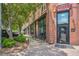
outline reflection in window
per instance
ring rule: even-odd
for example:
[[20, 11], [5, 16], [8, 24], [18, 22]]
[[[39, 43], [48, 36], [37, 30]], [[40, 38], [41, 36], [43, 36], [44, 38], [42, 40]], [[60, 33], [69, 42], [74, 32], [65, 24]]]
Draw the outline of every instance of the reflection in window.
[[39, 27], [39, 38], [41, 39], [45, 39], [46, 33], [46, 26], [45, 21], [45, 17], [41, 18], [39, 21], [39, 25], [38, 23]]
[[57, 14], [58, 18], [58, 24], [64, 24], [68, 23], [68, 12], [61, 12], [63, 13], [59, 13]]

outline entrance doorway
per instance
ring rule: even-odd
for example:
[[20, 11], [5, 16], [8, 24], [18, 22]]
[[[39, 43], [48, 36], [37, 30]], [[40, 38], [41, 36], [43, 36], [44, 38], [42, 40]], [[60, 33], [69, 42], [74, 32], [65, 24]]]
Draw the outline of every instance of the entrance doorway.
[[69, 11], [65, 11], [63, 12], [58, 12], [57, 15], [57, 43], [65, 44], [69, 44]]

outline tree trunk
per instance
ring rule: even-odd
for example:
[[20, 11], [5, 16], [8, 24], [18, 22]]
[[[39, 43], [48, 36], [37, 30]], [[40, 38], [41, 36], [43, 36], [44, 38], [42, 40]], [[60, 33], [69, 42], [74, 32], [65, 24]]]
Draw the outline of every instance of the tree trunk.
[[10, 39], [13, 39], [12, 31], [10, 27], [7, 29], [7, 32], [9, 36]]
[[2, 35], [2, 31], [1, 28], [2, 30], [1, 26], [2, 28], [1, 16], [1, 3], [0, 5], [0, 49], [1, 47], [1, 43]]
[[9, 19], [9, 23], [7, 31], [8, 34], [10, 39], [13, 39], [13, 37], [11, 25], [12, 21], [11, 23], [11, 19]]

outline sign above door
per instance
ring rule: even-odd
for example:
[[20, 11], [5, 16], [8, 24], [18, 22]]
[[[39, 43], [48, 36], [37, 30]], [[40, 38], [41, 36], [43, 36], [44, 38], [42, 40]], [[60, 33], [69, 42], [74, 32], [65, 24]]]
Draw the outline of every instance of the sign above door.
[[70, 4], [61, 4], [63, 5], [58, 5], [57, 7], [57, 11], [62, 11], [69, 10], [70, 9], [72, 5]]

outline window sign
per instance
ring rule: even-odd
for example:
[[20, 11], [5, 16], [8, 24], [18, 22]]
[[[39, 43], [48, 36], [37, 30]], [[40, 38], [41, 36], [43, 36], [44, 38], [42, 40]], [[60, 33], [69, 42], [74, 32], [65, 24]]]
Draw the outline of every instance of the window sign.
[[57, 7], [57, 11], [69, 10], [72, 5], [70, 4], [61, 4], [63, 5], [60, 5]]

